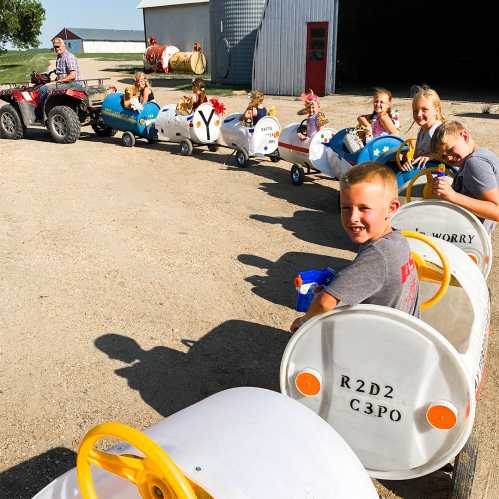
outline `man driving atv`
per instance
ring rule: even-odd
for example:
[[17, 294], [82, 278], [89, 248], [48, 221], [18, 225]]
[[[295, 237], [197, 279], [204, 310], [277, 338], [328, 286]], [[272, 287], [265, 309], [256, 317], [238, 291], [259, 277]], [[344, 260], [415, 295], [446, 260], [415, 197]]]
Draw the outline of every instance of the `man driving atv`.
[[53, 49], [56, 53], [57, 57], [56, 62], [56, 69], [57, 83], [66, 83], [75, 82], [80, 79], [79, 65], [75, 56], [66, 49], [64, 41], [60, 38], [53, 38]]
[[38, 107], [43, 110], [43, 104], [47, 96], [52, 90], [56, 83], [60, 88], [60, 84], [65, 84], [64, 88], [79, 86], [78, 82], [80, 79], [79, 63], [75, 56], [66, 49], [64, 41], [61, 38], [57, 37], [52, 40], [53, 48], [57, 56], [55, 74], [56, 72], [56, 82], [50, 82], [40, 87], [40, 102], [42, 105]]

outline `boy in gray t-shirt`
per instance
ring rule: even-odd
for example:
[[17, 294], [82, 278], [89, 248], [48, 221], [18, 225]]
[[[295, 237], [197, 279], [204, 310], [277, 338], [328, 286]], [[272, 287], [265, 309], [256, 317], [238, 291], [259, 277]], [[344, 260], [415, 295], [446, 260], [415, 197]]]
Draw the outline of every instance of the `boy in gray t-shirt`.
[[400, 206], [398, 197], [396, 177], [392, 170], [383, 165], [372, 162], [352, 167], [340, 182], [341, 221], [344, 229], [351, 240], [360, 245], [359, 253], [352, 263], [340, 271], [332, 282], [316, 294], [306, 314], [296, 319], [291, 326], [291, 331], [295, 332], [302, 324], [314, 316], [334, 309], [338, 305], [351, 305], [366, 303], [392, 307], [419, 317], [419, 283], [416, 266], [411, 256], [410, 248], [406, 240], [399, 231], [392, 229], [391, 221]]
[[463, 125], [456, 121], [443, 123], [434, 133], [431, 144], [433, 152], [448, 164], [460, 167], [460, 171], [454, 179], [452, 186], [442, 178], [438, 177], [433, 180], [433, 192], [437, 197], [448, 201], [467, 209], [479, 217], [489, 234], [494, 230], [496, 223], [499, 219], [499, 158], [492, 152], [483, 148], [479, 148]]

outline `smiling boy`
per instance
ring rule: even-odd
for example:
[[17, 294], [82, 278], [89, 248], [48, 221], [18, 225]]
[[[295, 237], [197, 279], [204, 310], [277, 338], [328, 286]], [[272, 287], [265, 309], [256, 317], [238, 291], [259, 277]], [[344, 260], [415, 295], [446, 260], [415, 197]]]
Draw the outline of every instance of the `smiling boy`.
[[307, 313], [293, 322], [290, 329], [293, 333], [305, 322], [314, 316], [332, 310], [338, 305], [374, 304], [396, 308], [412, 315], [419, 316], [419, 282], [415, 265], [410, 252], [410, 248], [405, 238], [399, 231], [392, 228], [391, 222], [400, 205], [395, 174], [386, 166], [372, 162], [352, 167], [340, 182], [340, 200], [342, 225], [352, 242], [360, 245], [358, 254], [351, 264], [339, 271], [336, 277], [331, 283], [316, 294]]
[[460, 123], [452, 120], [441, 125], [436, 129], [431, 141], [432, 151], [446, 163], [460, 168], [459, 172], [454, 179], [452, 186], [441, 177], [434, 178], [432, 187], [433, 193], [439, 198], [460, 206], [470, 211], [479, 217], [489, 234], [493, 232], [496, 224], [499, 220], [499, 159], [493, 152], [478, 146], [473, 140], [469, 131]]

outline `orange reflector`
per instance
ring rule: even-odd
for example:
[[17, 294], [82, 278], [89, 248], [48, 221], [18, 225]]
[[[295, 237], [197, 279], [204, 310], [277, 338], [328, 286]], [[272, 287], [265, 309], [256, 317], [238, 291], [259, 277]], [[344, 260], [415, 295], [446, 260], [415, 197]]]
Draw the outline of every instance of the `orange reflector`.
[[295, 385], [297, 389], [302, 395], [309, 396], [314, 396], [318, 394], [321, 388], [321, 382], [319, 373], [311, 369], [307, 369], [297, 374], [295, 378]]
[[477, 256], [471, 253], [468, 253], [468, 256], [473, 260], [475, 264], [478, 264], [478, 260]]
[[426, 417], [429, 424], [434, 428], [448, 430], [453, 428], [457, 422], [457, 410], [454, 405], [449, 402], [444, 401], [440, 401], [430, 405], [426, 413]]
[[277, 130], [275, 133], [274, 131], [274, 136], [275, 138], [279, 138], [280, 134], [279, 130], [278, 132]]
[[145, 124], [145, 119], [143, 118], [141, 118], [139, 122], [142, 126], [143, 125]]
[[219, 127], [221, 124], [220, 120], [216, 120], [214, 123], [216, 127]]
[[303, 283], [302, 277], [299, 275], [295, 277], [294, 282], [295, 288], [297, 288], [297, 289], [301, 287]]
[[195, 124], [196, 128], [199, 128], [201, 125], [201, 121], [197, 121]]

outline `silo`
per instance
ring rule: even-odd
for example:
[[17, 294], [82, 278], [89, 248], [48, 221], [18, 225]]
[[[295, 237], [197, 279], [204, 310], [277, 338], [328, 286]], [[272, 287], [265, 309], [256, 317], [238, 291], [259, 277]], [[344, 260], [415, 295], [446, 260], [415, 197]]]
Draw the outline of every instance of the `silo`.
[[267, 0], [210, 0], [211, 63], [212, 80], [219, 83], [251, 85], [252, 79], [252, 70], [255, 42], [257, 30], [261, 22]]

